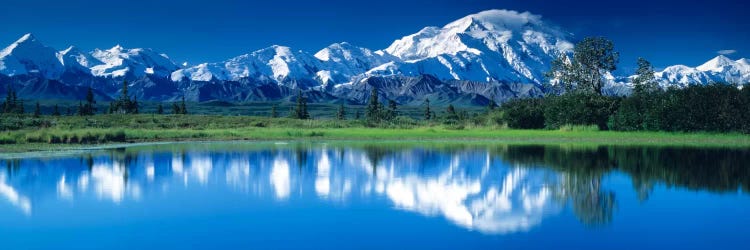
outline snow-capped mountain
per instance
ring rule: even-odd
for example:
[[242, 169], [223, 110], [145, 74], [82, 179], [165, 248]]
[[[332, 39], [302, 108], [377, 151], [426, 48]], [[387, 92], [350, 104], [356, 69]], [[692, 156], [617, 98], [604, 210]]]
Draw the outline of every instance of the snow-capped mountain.
[[91, 52], [91, 56], [102, 63], [91, 66], [91, 71], [94, 76], [109, 77], [120, 77], [131, 76], [137, 78], [147, 75], [168, 76], [173, 72], [179, 68], [176, 64], [169, 59], [165, 54], [160, 54], [150, 49], [143, 49], [139, 48], [133, 49], [126, 49], [119, 45], [115, 45], [112, 49], [104, 50], [97, 49]]
[[91, 68], [96, 65], [100, 65], [104, 63], [87, 53], [82, 52], [77, 47], [71, 46], [64, 50], [57, 53], [57, 57], [60, 62], [65, 67], [67, 71], [79, 72], [84, 73], [91, 74]]
[[720, 55], [697, 67], [691, 67], [683, 65], [677, 65], [668, 67], [661, 71], [655, 73], [656, 78], [660, 81], [662, 86], [678, 86], [682, 87], [693, 84], [727, 83], [736, 85], [750, 83], [750, 65], [749, 60], [744, 58], [734, 61], [723, 55]]
[[288, 47], [275, 45], [270, 47], [247, 54], [236, 57], [223, 62], [215, 63], [205, 63], [192, 67], [175, 71], [171, 75], [172, 81], [180, 81], [186, 79], [193, 81], [209, 81], [213, 80], [230, 81], [237, 81], [244, 78], [253, 78], [262, 81], [271, 81], [281, 84], [298, 80], [311, 80], [316, 78], [316, 74], [321, 67], [321, 62], [316, 58], [302, 51], [294, 51]]
[[402, 63], [395, 62], [389, 65], [383, 65], [367, 73], [376, 75], [385, 74], [399, 74], [408, 75], [431, 74], [441, 79], [465, 80], [490, 82], [497, 81], [503, 82], [542, 83], [544, 74], [549, 68], [550, 62], [560, 55], [571, 51], [574, 45], [567, 40], [568, 34], [542, 21], [541, 17], [527, 12], [520, 13], [515, 11], [501, 10], [490, 10], [471, 15], [450, 23], [441, 28], [435, 27], [427, 27], [416, 33], [397, 40], [384, 51], [406, 61]]
[[333, 44], [317, 52], [314, 56], [327, 66], [316, 74], [323, 84], [332, 83], [339, 83], [351, 81], [352, 77], [362, 74], [375, 67], [389, 62], [400, 61], [400, 59], [382, 51], [372, 51], [368, 49], [355, 46], [345, 42]]
[[[314, 54], [277, 45], [232, 58], [225, 61], [179, 66], [165, 55], [150, 49], [126, 49], [119, 45], [109, 49], [84, 52], [72, 46], [61, 51], [45, 46], [29, 33], [0, 52], [0, 84], [18, 85], [19, 89], [35, 84], [28, 93], [46, 97], [66, 91], [66, 86], [78, 88], [91, 87], [107, 95], [117, 96], [122, 79], [130, 81], [130, 91], [142, 100], [176, 100], [184, 96], [191, 101], [257, 101], [284, 100], [299, 90], [307, 91], [319, 101], [343, 99], [351, 103], [365, 103], [372, 88], [380, 88], [382, 97], [404, 103], [420, 103], [426, 98], [442, 103], [482, 105], [494, 97], [497, 103], [513, 98], [543, 95], [544, 74], [548, 71], [552, 60], [562, 55], [569, 55], [573, 48], [572, 35], [531, 13], [506, 10], [489, 10], [464, 17], [440, 27], [426, 27], [415, 33], [396, 40], [387, 48], [375, 50], [355, 46], [345, 42], [331, 44]], [[733, 61], [722, 55], [696, 67], [680, 65], [668, 67], [655, 74], [663, 86], [720, 83], [742, 84], [750, 82], [750, 59]], [[608, 87], [604, 92], [615, 95], [627, 94], [632, 87], [627, 76], [607, 76]]]
[[52, 48], [46, 46], [41, 43], [31, 34], [26, 34], [0, 52], [0, 73], [8, 76], [23, 75], [40, 75], [48, 79], [58, 79], [65, 69], [56, 56], [56, 51]]

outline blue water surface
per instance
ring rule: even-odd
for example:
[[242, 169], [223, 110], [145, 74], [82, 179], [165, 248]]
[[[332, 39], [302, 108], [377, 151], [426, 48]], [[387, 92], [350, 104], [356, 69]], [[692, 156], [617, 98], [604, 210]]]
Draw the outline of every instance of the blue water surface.
[[0, 157], [0, 241], [3, 249], [203, 249], [242, 248], [265, 249], [289, 248], [298, 249], [650, 249], [747, 249], [750, 221], [749, 170], [750, 151], [737, 149], [613, 147], [581, 148], [562, 146], [475, 145], [450, 143], [437, 147], [414, 144], [360, 143], [179, 143], [92, 150], [62, 154], [6, 155]]

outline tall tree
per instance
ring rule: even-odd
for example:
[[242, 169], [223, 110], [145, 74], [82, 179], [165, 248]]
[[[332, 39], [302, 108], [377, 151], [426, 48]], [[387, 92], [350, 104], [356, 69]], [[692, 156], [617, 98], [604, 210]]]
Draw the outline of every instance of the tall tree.
[[139, 106], [136, 95], [135, 97], [134, 95], [133, 100], [131, 104], [132, 106], [132, 113], [135, 114], [139, 114]]
[[356, 109], [355, 114], [355, 120], [360, 120], [361, 118], [361, 111], [358, 109]]
[[345, 120], [346, 118], [345, 107], [343, 103], [344, 102], [342, 102], [339, 107], [337, 112], [336, 116], [338, 120]]
[[307, 101], [303, 94], [301, 90], [298, 90], [296, 101], [295, 111], [294, 109], [295, 118], [300, 119], [310, 119], [309, 114], [307, 110]]
[[381, 112], [381, 108], [380, 110], [381, 105], [379, 102], [378, 97], [378, 93], [376, 88], [372, 88], [368, 104], [365, 111], [365, 119], [370, 123], [378, 123], [380, 120]]
[[389, 120], [393, 119], [398, 116], [397, 104], [395, 101], [391, 100], [389, 100], [388, 105], [388, 112], [387, 119]]
[[86, 99], [86, 103], [84, 104], [80, 102], [79, 103], [79, 112], [78, 110], [79, 115], [83, 116], [87, 116], [94, 115], [96, 111], [96, 103], [93, 92], [92, 88], [89, 87], [87, 90]]
[[432, 112], [430, 107], [430, 103], [429, 99], [425, 99], [425, 106], [424, 119], [426, 120], [430, 120], [433, 116], [432, 117]]
[[41, 111], [40, 104], [37, 100], [35, 107], [34, 114], [33, 112], [34, 117], [40, 117], [41, 115]]
[[654, 70], [650, 62], [643, 58], [638, 58], [637, 65], [638, 63], [638, 68], [636, 72], [636, 77], [632, 80], [634, 87], [634, 94], [650, 93], [658, 90], [659, 88], [654, 74], [655, 74]]
[[455, 107], [451, 104], [449, 104], [446, 109], [447, 116], [446, 118], [450, 120], [458, 120], [459, 118], [458, 114], [455, 109]]
[[614, 50], [614, 44], [608, 39], [601, 37], [588, 37], [575, 45], [572, 60], [563, 54], [552, 62], [552, 66], [550, 71], [545, 75], [552, 81], [557, 81], [565, 86], [566, 91], [576, 89], [602, 95], [605, 82], [604, 76], [608, 72], [616, 70], [616, 65], [619, 59], [619, 53]]
[[182, 114], [182, 112], [180, 106], [175, 102], [176, 103], [172, 103], [172, 114], [178, 115], [176, 114]]
[[54, 105], [54, 106], [52, 115], [55, 116], [60, 116], [61, 114], [59, 108], [57, 104]]
[[159, 103], [157, 107], [157, 114], [164, 114], [164, 109], [162, 103]]
[[188, 110], [187, 110], [185, 97], [183, 94], [180, 106], [180, 114], [188, 114]]
[[277, 104], [273, 104], [275, 105], [272, 105], [271, 110], [270, 117], [273, 118], [278, 118], [279, 116], [277, 109]]

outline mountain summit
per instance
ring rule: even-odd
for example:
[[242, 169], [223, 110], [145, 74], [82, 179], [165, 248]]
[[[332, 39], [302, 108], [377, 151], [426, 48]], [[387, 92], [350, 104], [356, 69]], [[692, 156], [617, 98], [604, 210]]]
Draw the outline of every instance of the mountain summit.
[[[29, 84], [29, 78], [38, 78], [36, 82], [54, 80], [62, 85], [78, 87], [91, 87], [110, 96], [116, 96], [122, 79], [131, 82], [131, 92], [143, 100], [175, 100], [183, 96], [192, 101], [222, 100], [226, 101], [279, 100], [287, 98], [298, 90], [313, 92], [316, 100], [325, 101], [340, 98], [353, 103], [365, 103], [372, 88], [381, 89], [385, 98], [404, 103], [418, 103], [429, 97], [437, 103], [485, 104], [494, 96], [496, 102], [524, 96], [538, 96], [543, 94], [544, 74], [549, 70], [552, 60], [562, 55], [571, 55], [574, 46], [571, 34], [531, 13], [508, 10], [488, 10], [457, 19], [441, 27], [430, 26], [396, 40], [386, 48], [377, 50], [359, 47], [346, 42], [334, 43], [314, 53], [297, 50], [285, 46], [275, 45], [222, 61], [178, 66], [167, 56], [151, 49], [123, 47], [119, 44], [109, 49], [84, 52], [72, 46], [61, 51], [45, 46], [30, 34], [26, 34], [0, 52], [0, 76], [12, 84], [24, 86]], [[721, 82], [738, 84], [750, 82], [750, 62], [746, 59], [732, 60], [722, 55], [696, 67], [681, 65], [671, 66], [655, 74], [663, 86], [698, 84]], [[626, 93], [630, 83], [618, 83], [616, 79], [628, 79], [609, 75], [607, 84], [618, 94]]]

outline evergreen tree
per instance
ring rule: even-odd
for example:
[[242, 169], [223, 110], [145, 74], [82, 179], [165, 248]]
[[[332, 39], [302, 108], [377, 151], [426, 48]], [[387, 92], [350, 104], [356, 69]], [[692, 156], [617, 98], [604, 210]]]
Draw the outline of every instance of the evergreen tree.
[[17, 114], [23, 114], [25, 113], [25, 109], [24, 100], [18, 100]]
[[546, 75], [548, 79], [559, 81], [564, 85], [566, 90], [570, 91], [574, 89], [599, 95], [603, 94], [602, 90], [604, 86], [604, 74], [616, 70], [616, 65], [619, 59], [619, 53], [614, 50], [614, 44], [608, 39], [601, 37], [589, 37], [575, 45], [573, 59], [568, 59], [566, 55], [562, 55], [552, 62], [552, 66], [550, 71]]
[[632, 80], [634, 87], [634, 94], [638, 94], [651, 93], [658, 90], [659, 88], [654, 75], [654, 70], [650, 62], [643, 58], [638, 58], [637, 65], [638, 63], [638, 68], [636, 72], [636, 77]]
[[10, 84], [9, 84], [7, 89], [6, 98], [3, 107], [3, 113], [12, 113], [14, 109], [15, 101], [13, 100], [14, 92], [14, 91]]
[[273, 104], [271, 108], [271, 112], [270, 117], [273, 118], [278, 118], [279, 116], [277, 109], [277, 104]]
[[57, 104], [54, 105], [54, 106], [52, 115], [55, 116], [60, 116], [61, 114], [59, 110], [59, 108]]
[[449, 104], [447, 108], [446, 109], [446, 119], [451, 120], [458, 120], [459, 118], [458, 114], [452, 104]]
[[163, 106], [160, 102], [157, 107], [157, 114], [161, 115], [165, 113], [164, 112]]
[[425, 120], [429, 120], [435, 116], [432, 115], [432, 111], [430, 109], [430, 103], [429, 99], [425, 99], [425, 107], [424, 118]]
[[365, 111], [365, 119], [366, 119], [368, 123], [373, 124], [378, 123], [380, 120], [381, 112], [380, 114], [381, 109], [380, 109], [382, 105], [379, 103], [377, 90], [378, 89], [374, 88], [371, 91], [371, 93], [369, 101]]
[[41, 115], [41, 111], [40, 104], [37, 100], [35, 107], [34, 114], [33, 112], [34, 117], [40, 117]]
[[345, 108], [343, 103], [340, 104], [337, 114], [336, 115], [336, 116], [338, 120], [345, 120], [346, 118]]
[[388, 105], [388, 110], [386, 119], [391, 120], [398, 116], [397, 104], [395, 101], [391, 100], [389, 100]]
[[295, 110], [294, 109], [295, 118], [300, 119], [310, 119], [309, 114], [307, 110], [307, 101], [305, 97], [303, 95], [301, 90], [298, 90], [298, 91]]
[[182, 97], [182, 101], [180, 107], [180, 114], [188, 114], [188, 110], [187, 112], [185, 97], [183, 95]]
[[83, 116], [85, 115], [84, 106], [82, 102], [80, 101], [79, 100], [78, 110], [78, 114], [79, 116]]
[[182, 112], [180, 106], [176, 103], [172, 103], [172, 114], [182, 114]]
[[139, 105], [137, 101], [137, 97], [134, 96], [132, 104], [132, 108], [133, 114], [139, 114], [139, 107], [138, 107]]
[[70, 106], [68, 106], [66, 111], [66, 115], [68, 116], [72, 116], [73, 114], [73, 112]]
[[355, 112], [355, 120], [360, 120], [361, 118], [361, 112], [358, 108]]

